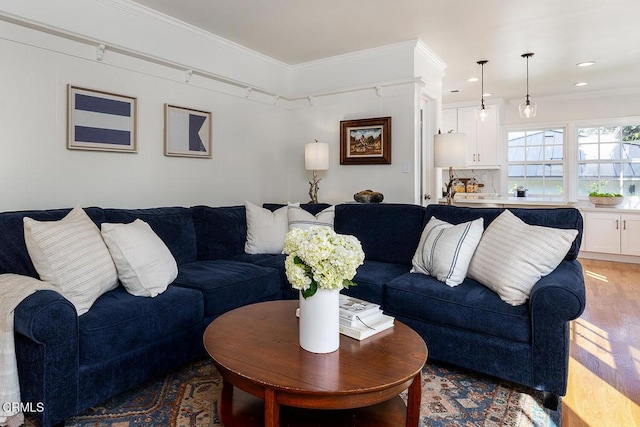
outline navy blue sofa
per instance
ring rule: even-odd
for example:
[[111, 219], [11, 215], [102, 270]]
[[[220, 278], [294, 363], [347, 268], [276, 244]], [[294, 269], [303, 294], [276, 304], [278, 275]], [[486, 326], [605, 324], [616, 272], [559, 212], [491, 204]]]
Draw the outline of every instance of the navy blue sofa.
[[[284, 275], [284, 255], [252, 255], [244, 253], [246, 218], [244, 206], [220, 207], [197, 206], [144, 209], [84, 209], [97, 225], [107, 222], [130, 222], [138, 218], [147, 222], [169, 248], [178, 263], [179, 275], [166, 291], [154, 298], [134, 297], [120, 287], [101, 296], [87, 313], [78, 317], [72, 304], [55, 291], [39, 291], [26, 298], [15, 310], [16, 351], [23, 402], [43, 402], [45, 412], [33, 414], [44, 425], [54, 425], [110, 397], [205, 354], [202, 343], [203, 329], [217, 316], [236, 307], [269, 300], [298, 298]], [[515, 308], [501, 301], [496, 294], [471, 279], [452, 289], [430, 277], [408, 272], [423, 227], [432, 215], [455, 224], [483, 216], [486, 227], [502, 210], [392, 204], [369, 205], [345, 204], [336, 206], [335, 231], [357, 236], [361, 241], [367, 258], [354, 279], [358, 285], [345, 292], [381, 304], [386, 312], [415, 329], [427, 342], [430, 357], [542, 390], [552, 397], [566, 394], [570, 321], [582, 313], [585, 303], [584, 279], [577, 257], [582, 231], [582, 218], [576, 209], [512, 210], [515, 214], [530, 224], [577, 229], [578, 236], [562, 264], [536, 285], [527, 304]], [[68, 214], [68, 209], [0, 213], [0, 272], [38, 277], [24, 244], [22, 217], [28, 216], [38, 220], [58, 220]], [[328, 205], [302, 205], [315, 214]], [[267, 204], [272, 210], [283, 205]]]

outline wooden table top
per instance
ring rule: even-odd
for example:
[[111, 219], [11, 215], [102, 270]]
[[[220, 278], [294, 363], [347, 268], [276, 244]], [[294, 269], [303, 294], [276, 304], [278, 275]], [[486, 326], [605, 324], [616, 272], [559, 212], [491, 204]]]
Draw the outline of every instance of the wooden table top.
[[389, 389], [412, 380], [421, 370], [427, 358], [427, 348], [421, 337], [410, 328], [396, 320], [392, 328], [361, 341], [341, 335], [339, 350], [332, 353], [322, 354], [311, 353], [301, 348], [298, 339], [298, 320], [294, 314], [299, 301], [289, 300], [260, 303], [235, 309], [220, 316], [209, 325], [204, 335], [204, 345], [218, 367], [249, 382], [266, 388], [293, 394], [328, 395], [335, 396], [366, 393]]

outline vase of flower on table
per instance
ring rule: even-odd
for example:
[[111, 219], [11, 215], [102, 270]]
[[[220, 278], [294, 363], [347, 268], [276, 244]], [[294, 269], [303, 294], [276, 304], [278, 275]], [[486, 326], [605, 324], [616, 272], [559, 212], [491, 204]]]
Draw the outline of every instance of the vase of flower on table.
[[287, 256], [285, 263], [286, 276], [292, 287], [300, 291], [299, 343], [302, 348], [312, 353], [329, 353], [339, 349], [339, 293], [341, 289], [354, 285], [352, 281], [358, 267], [363, 263], [364, 255], [359, 241], [355, 236], [337, 234], [329, 226], [314, 226], [307, 229], [294, 228], [288, 232], [285, 239], [284, 252]]

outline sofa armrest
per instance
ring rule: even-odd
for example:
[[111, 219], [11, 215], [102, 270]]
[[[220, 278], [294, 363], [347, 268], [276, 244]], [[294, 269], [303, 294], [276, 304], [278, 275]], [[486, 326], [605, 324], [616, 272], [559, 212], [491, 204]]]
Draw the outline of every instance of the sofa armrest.
[[78, 318], [75, 308], [68, 300], [56, 292], [47, 290], [32, 293], [15, 308], [14, 315], [15, 342], [22, 402], [43, 403], [44, 412], [33, 414], [45, 425], [53, 425], [76, 413], [77, 400], [79, 359]]
[[564, 261], [553, 271], [548, 275], [541, 278], [531, 291], [529, 301], [530, 311], [534, 317], [538, 312], [545, 317], [553, 316], [558, 321], [569, 321], [575, 319], [581, 315], [585, 308], [586, 300], [586, 294], [583, 273], [581, 264], [574, 259], [573, 261]]
[[569, 325], [571, 320], [578, 318], [584, 310], [586, 302], [586, 294], [581, 264], [576, 260], [571, 261], [564, 261], [551, 273], [540, 280], [534, 287], [531, 293], [529, 302], [532, 328], [532, 384], [544, 384], [543, 391], [549, 392], [559, 396], [566, 394], [570, 345]]

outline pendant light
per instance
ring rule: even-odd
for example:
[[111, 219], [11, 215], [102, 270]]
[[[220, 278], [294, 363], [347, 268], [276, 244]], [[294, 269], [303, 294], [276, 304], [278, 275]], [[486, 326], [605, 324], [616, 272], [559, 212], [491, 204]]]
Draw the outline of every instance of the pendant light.
[[476, 110], [476, 120], [484, 121], [488, 118], [490, 110], [486, 109], [484, 103], [484, 88], [483, 90], [484, 78], [483, 70], [485, 64], [488, 63], [488, 60], [481, 60], [476, 63], [481, 65], [482, 72], [481, 77], [481, 102], [480, 106]]
[[529, 90], [529, 70], [528, 68], [529, 58], [535, 54], [533, 53], [526, 53], [521, 55], [521, 57], [526, 58], [527, 66], [527, 78], [526, 76], [527, 91], [525, 100], [519, 106], [519, 112], [521, 118], [528, 118], [535, 117], [537, 109], [537, 104], [530, 101]]

